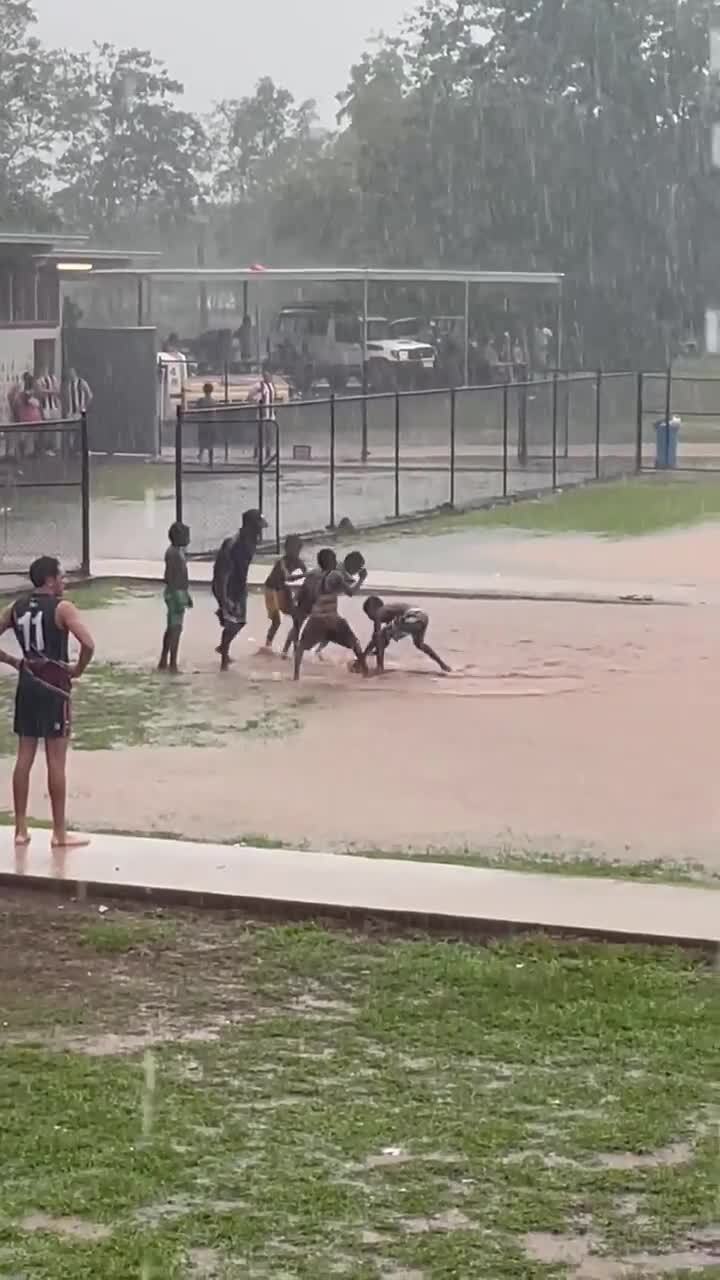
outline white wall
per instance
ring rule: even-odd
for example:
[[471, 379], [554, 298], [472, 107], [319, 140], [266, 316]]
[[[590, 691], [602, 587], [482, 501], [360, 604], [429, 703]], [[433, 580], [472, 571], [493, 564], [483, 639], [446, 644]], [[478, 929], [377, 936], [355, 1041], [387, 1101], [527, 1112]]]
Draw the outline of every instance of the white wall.
[[25, 372], [34, 373], [34, 341], [40, 339], [56, 339], [56, 374], [60, 374], [59, 364], [61, 357], [60, 328], [40, 328], [6, 329], [0, 328], [0, 422], [10, 422], [11, 418], [8, 400], [9, 393], [20, 380]]

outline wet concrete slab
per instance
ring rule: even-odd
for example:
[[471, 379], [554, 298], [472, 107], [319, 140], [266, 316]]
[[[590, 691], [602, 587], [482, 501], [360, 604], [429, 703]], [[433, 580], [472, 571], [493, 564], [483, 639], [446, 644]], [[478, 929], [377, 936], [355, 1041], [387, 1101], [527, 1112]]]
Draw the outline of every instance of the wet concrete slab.
[[480, 933], [543, 931], [563, 936], [678, 944], [714, 949], [720, 944], [720, 891], [676, 885], [642, 884], [619, 880], [500, 871], [442, 864], [279, 849], [266, 849], [114, 835], [94, 835], [88, 847], [59, 853], [50, 850], [48, 831], [35, 831], [29, 850], [15, 850], [11, 829], [0, 831], [0, 883], [99, 896], [133, 897], [152, 901], [248, 907], [273, 914], [307, 917], [331, 913], [357, 920], [378, 916], [424, 927], [453, 928]]
[[[371, 572], [363, 593], [434, 598], [525, 600], [607, 604], [662, 605], [693, 605], [705, 602], [702, 592], [694, 586], [679, 586], [596, 580], [589, 581], [579, 577], [570, 579], [489, 574], [458, 574], [380, 570]], [[159, 583], [163, 580], [164, 566], [160, 560], [117, 559], [98, 559], [93, 561], [92, 572], [97, 579]], [[188, 565], [192, 586], [209, 585], [212, 579], [212, 563], [193, 559]], [[261, 589], [269, 571], [268, 564], [255, 564], [250, 567], [249, 582], [251, 588]]]

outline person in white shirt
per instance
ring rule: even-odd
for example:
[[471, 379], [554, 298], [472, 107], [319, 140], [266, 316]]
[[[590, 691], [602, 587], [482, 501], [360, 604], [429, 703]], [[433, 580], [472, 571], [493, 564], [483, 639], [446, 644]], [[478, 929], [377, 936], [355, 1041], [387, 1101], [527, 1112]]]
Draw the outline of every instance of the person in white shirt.
[[[264, 364], [260, 380], [250, 397], [258, 406], [265, 461], [272, 457], [273, 447], [273, 440], [276, 430], [275, 399], [275, 390], [269, 366]], [[254, 448], [254, 458], [258, 458], [258, 441], [256, 440]]]
[[83, 413], [87, 413], [93, 401], [93, 393], [88, 383], [84, 378], [80, 377], [74, 368], [70, 368], [63, 387], [63, 413], [66, 419], [79, 419]]

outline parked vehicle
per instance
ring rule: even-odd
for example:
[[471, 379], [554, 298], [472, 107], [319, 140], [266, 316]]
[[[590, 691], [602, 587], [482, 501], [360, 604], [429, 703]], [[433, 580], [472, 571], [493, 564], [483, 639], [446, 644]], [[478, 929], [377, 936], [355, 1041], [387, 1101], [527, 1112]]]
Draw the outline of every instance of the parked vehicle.
[[352, 308], [339, 304], [317, 303], [299, 303], [282, 308], [274, 321], [268, 343], [268, 355], [272, 368], [286, 374], [301, 394], [309, 393], [315, 380], [326, 379], [332, 389], [339, 392], [344, 391], [351, 377], [362, 378], [362, 323]]
[[[282, 308], [273, 325], [268, 345], [268, 354], [273, 368], [284, 371], [303, 395], [309, 393], [314, 382], [326, 380], [334, 391], [343, 392], [351, 378], [363, 379], [363, 319], [346, 303], [301, 303]], [[436, 354], [433, 346], [395, 333], [392, 324], [385, 317], [368, 317], [365, 349], [367, 382], [371, 390], [384, 390], [422, 385], [432, 380]]]
[[436, 350], [432, 344], [398, 333], [396, 323], [380, 317], [374, 317], [368, 320], [367, 361], [367, 380], [370, 391], [380, 391], [399, 388], [408, 389], [431, 384], [436, 362]]

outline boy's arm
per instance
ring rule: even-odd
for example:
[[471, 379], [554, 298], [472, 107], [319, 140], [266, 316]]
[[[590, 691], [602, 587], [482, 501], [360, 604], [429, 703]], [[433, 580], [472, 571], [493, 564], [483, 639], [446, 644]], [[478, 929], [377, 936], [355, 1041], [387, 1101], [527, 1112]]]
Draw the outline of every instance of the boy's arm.
[[370, 640], [364, 651], [364, 657], [366, 658], [377, 651], [379, 654], [379, 646], [378, 642], [380, 637], [381, 627], [376, 619], [373, 626], [373, 632]]
[[[22, 664], [22, 659], [0, 648], [0, 664], [7, 665], [19, 671]], [[14, 606], [9, 606], [0, 616], [0, 636], [12, 628], [13, 612]]]
[[95, 649], [94, 640], [75, 605], [66, 600], [60, 603], [56, 611], [56, 621], [73, 636], [80, 646], [80, 653], [76, 663], [69, 668], [71, 677], [76, 680], [83, 674], [92, 659]]

